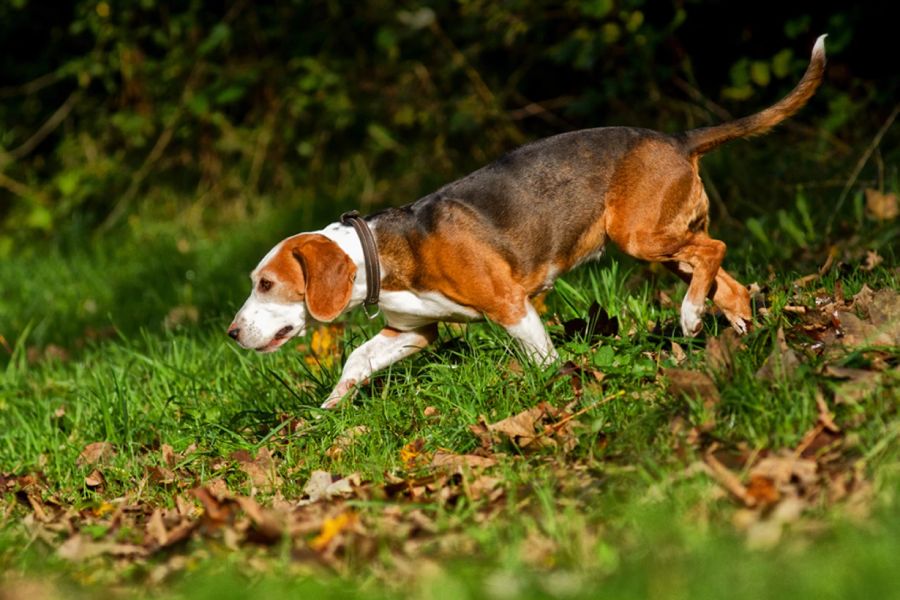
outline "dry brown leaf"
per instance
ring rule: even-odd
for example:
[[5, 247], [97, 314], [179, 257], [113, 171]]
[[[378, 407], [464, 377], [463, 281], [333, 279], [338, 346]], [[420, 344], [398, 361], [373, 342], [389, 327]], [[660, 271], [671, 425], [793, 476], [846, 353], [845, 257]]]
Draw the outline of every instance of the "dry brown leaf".
[[707, 340], [706, 351], [706, 363], [712, 371], [724, 374], [730, 376], [733, 371], [734, 356], [738, 350], [741, 343], [737, 333], [732, 329], [728, 328], [718, 336]]
[[801, 364], [799, 359], [795, 352], [787, 345], [783, 328], [779, 327], [776, 334], [776, 342], [770, 354], [757, 372], [756, 377], [763, 380], [772, 381], [786, 379], [792, 377], [797, 367]]
[[112, 443], [108, 442], [95, 442], [87, 445], [82, 451], [76, 461], [76, 465], [83, 466], [105, 463], [115, 455], [115, 449]]
[[840, 429], [834, 421], [834, 416], [829, 409], [821, 392], [817, 391], [816, 396], [816, 400], [818, 411], [818, 421], [824, 428], [834, 433], [840, 432]]
[[264, 493], [270, 493], [281, 487], [283, 480], [278, 474], [274, 460], [269, 450], [264, 447], [259, 447], [256, 457], [251, 460], [242, 460], [244, 455], [239, 455], [240, 467], [248, 476], [254, 489]]
[[253, 525], [253, 533], [252, 540], [258, 543], [273, 544], [279, 541], [282, 537], [284, 533], [284, 527], [280, 521], [272, 511], [266, 510], [259, 506], [257, 502], [251, 498], [245, 497], [236, 497], [234, 501], [239, 505], [244, 512], [250, 519]]
[[751, 476], [746, 491], [749, 496], [754, 499], [754, 504], [758, 506], [768, 506], [773, 504], [780, 499], [780, 494], [773, 481], [768, 477], [757, 474]]
[[84, 482], [87, 487], [94, 488], [102, 486], [106, 482], [102, 474], [98, 469], [94, 469], [89, 475], [85, 477]]
[[117, 543], [106, 541], [94, 541], [88, 536], [76, 533], [64, 542], [57, 550], [57, 555], [71, 562], [80, 562], [101, 555], [109, 555], [117, 557], [139, 557], [146, 556], [148, 552], [144, 547], [132, 544]]
[[862, 267], [861, 266], [862, 270], [868, 272], [874, 270], [878, 266], [883, 263], [884, 260], [882, 256], [879, 255], [877, 251], [871, 250], [866, 250], [866, 258]]
[[487, 424], [487, 429], [491, 432], [499, 433], [504, 435], [513, 443], [520, 447], [525, 447], [535, 440], [537, 436], [535, 429], [535, 425], [541, 418], [543, 414], [543, 409], [539, 407], [535, 407], [492, 424]]
[[[215, 525], [220, 525], [229, 522], [232, 518], [233, 513], [228, 504], [219, 501], [209, 490], [204, 487], [201, 487], [191, 490], [191, 494], [200, 501], [203, 506], [203, 518]], [[179, 513], [183, 515], [190, 514], [184, 507], [179, 507]]]
[[797, 483], [808, 486], [814, 484], [818, 477], [818, 466], [816, 461], [799, 457], [792, 451], [783, 451], [775, 455], [768, 456], [760, 460], [750, 471], [750, 477], [767, 477], [780, 492], [789, 491]]
[[439, 451], [434, 454], [432, 459], [431, 466], [437, 468], [461, 469], [462, 468], [485, 468], [493, 466], [497, 463], [496, 459], [492, 458], [469, 454], [461, 455], [448, 452]]
[[671, 341], [671, 349], [672, 358], [675, 360], [676, 364], [680, 364], [684, 362], [687, 356], [681, 345], [674, 341]]
[[308, 497], [298, 504], [305, 505], [340, 496], [352, 495], [355, 487], [360, 485], [360, 479], [359, 475], [355, 473], [346, 477], [341, 478], [334, 480], [331, 474], [322, 470], [317, 470], [312, 472], [309, 479], [303, 489], [304, 495]]
[[161, 510], [157, 508], [153, 512], [148, 520], [146, 528], [147, 535], [159, 546], [164, 546], [168, 538], [168, 532], [165, 526]]
[[161, 455], [164, 463], [169, 469], [174, 469], [177, 463], [178, 458], [173, 449], [170, 445], [166, 444], [162, 444], [161, 449]]
[[316, 502], [321, 499], [327, 499], [327, 490], [333, 481], [332, 475], [326, 471], [316, 470], [310, 474], [309, 479], [303, 489], [304, 495], [308, 496], [310, 502]]
[[666, 369], [662, 372], [669, 382], [668, 390], [672, 395], [702, 399], [705, 415], [705, 421], [698, 425], [700, 431], [707, 432], [712, 430], [715, 426], [715, 415], [716, 407], [720, 401], [720, 396], [716, 385], [710, 376], [702, 372], [683, 369]]
[[148, 468], [148, 473], [151, 481], [161, 485], [168, 485], [174, 483], [176, 479], [175, 473], [170, 469], [163, 467], [152, 466]]
[[669, 383], [668, 389], [671, 394], [678, 396], [685, 396], [707, 400], [719, 401], [719, 392], [714, 382], [710, 376], [702, 372], [684, 369], [665, 369], [662, 374], [668, 379]]
[[874, 219], [881, 221], [886, 221], [896, 218], [898, 214], [898, 204], [897, 195], [893, 193], [884, 193], [868, 187], [865, 191], [867, 213]]

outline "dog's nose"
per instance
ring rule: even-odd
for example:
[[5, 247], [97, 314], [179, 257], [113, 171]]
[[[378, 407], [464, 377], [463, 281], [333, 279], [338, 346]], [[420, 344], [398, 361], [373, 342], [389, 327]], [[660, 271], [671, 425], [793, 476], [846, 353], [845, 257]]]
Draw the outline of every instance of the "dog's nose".
[[233, 340], [237, 340], [239, 336], [240, 332], [240, 328], [234, 327], [233, 327], [229, 329], [227, 333]]

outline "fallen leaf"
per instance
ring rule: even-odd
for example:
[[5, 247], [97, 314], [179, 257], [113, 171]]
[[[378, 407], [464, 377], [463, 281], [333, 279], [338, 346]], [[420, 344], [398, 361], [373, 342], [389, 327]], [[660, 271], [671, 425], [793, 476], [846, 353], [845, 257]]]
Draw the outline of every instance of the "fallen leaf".
[[834, 415], [830, 411], [821, 392], [817, 391], [816, 396], [816, 400], [818, 411], [818, 421], [824, 428], [834, 433], [840, 432], [840, 428], [834, 423]]
[[257, 490], [264, 493], [269, 493], [280, 487], [283, 482], [277, 471], [275, 463], [269, 450], [265, 447], [259, 447], [256, 457], [251, 460], [241, 460], [239, 465], [241, 469], [249, 478], [253, 487]]
[[320, 533], [313, 539], [309, 543], [310, 547], [317, 552], [322, 552], [331, 544], [340, 533], [354, 525], [358, 522], [358, 516], [352, 510], [338, 514], [337, 516], [326, 519], [322, 526]]
[[497, 460], [493, 458], [469, 454], [460, 455], [448, 452], [439, 451], [434, 454], [432, 459], [431, 466], [437, 468], [461, 469], [464, 468], [485, 468], [490, 467], [496, 464]]
[[706, 363], [711, 370], [715, 372], [730, 376], [733, 371], [734, 356], [739, 348], [741, 343], [737, 333], [733, 329], [729, 328], [717, 337], [708, 338], [706, 348]]
[[867, 213], [874, 219], [881, 221], [885, 221], [893, 219], [898, 216], [898, 204], [897, 195], [893, 193], [884, 193], [868, 187], [865, 191]]
[[175, 468], [178, 458], [175, 453], [171, 445], [166, 444], [162, 444], [161, 449], [161, 454], [163, 462], [167, 467], [171, 469]]
[[168, 537], [168, 532], [164, 523], [161, 510], [157, 508], [153, 512], [147, 523], [146, 530], [149, 537], [159, 546], [164, 546]]
[[85, 477], [84, 482], [87, 487], [94, 488], [101, 486], [106, 482], [102, 474], [98, 469], [94, 469], [89, 475]]
[[90, 537], [77, 532], [64, 542], [57, 550], [57, 555], [62, 558], [71, 562], [81, 562], [96, 556], [105, 555], [120, 557], [139, 557], [148, 555], [147, 550], [142, 546], [131, 544], [117, 543], [106, 541], [94, 541]]
[[783, 451], [777, 454], [763, 458], [750, 470], [750, 477], [767, 477], [779, 491], [787, 491], [795, 482], [805, 485], [810, 485], [816, 482], [818, 466], [814, 460], [801, 458], [792, 451]]
[[687, 356], [683, 349], [681, 345], [672, 340], [671, 345], [672, 350], [671, 351], [672, 356], [675, 361], [679, 365], [684, 362]]
[[87, 445], [82, 451], [76, 461], [76, 465], [83, 466], [105, 463], [116, 454], [113, 444], [109, 442], [95, 442]]
[[253, 525], [253, 533], [252, 540], [258, 543], [273, 544], [279, 541], [283, 536], [284, 528], [272, 511], [264, 510], [254, 499], [246, 497], [237, 497], [234, 501], [239, 505], [244, 512], [250, 519]]
[[862, 270], [867, 272], [871, 271], [881, 264], [885, 260], [878, 253], [877, 251], [871, 250], [866, 250], [866, 257]]
[[717, 386], [710, 376], [702, 372], [683, 369], [664, 369], [663, 374], [669, 381], [668, 389], [671, 394], [694, 399], [698, 398], [702, 400], [706, 420], [697, 427], [704, 432], [711, 431], [715, 426], [715, 415], [716, 407], [720, 402], [720, 396]]
[[330, 473], [319, 470], [311, 472], [309, 479], [303, 489], [304, 496], [308, 498], [301, 500], [300, 505], [305, 505], [339, 496], [343, 496], [352, 494], [354, 490], [354, 486], [358, 486], [360, 482], [359, 474], [355, 474], [335, 480]]
[[763, 506], [768, 506], [773, 504], [779, 500], [780, 494], [773, 481], [768, 477], [757, 474], [753, 474], [750, 478], [749, 482], [746, 488], [746, 494], [754, 500], [754, 505]]
[[426, 457], [422, 455], [425, 442], [424, 438], [419, 438], [405, 445], [400, 450], [400, 459], [405, 469], [411, 470], [417, 467]]
[[174, 483], [176, 479], [175, 473], [169, 469], [164, 467], [151, 466], [148, 469], [150, 480], [159, 485], [168, 485]]
[[504, 435], [514, 444], [523, 448], [527, 446], [536, 438], [535, 425], [541, 417], [544, 411], [540, 407], [535, 407], [522, 412], [492, 424], [487, 424], [487, 429], [491, 432], [499, 433]]
[[768, 381], [782, 380], [791, 378], [794, 374], [797, 368], [801, 364], [799, 359], [795, 352], [787, 345], [783, 328], [780, 326], [776, 333], [776, 342], [771, 352], [764, 363], [756, 373], [756, 378]]

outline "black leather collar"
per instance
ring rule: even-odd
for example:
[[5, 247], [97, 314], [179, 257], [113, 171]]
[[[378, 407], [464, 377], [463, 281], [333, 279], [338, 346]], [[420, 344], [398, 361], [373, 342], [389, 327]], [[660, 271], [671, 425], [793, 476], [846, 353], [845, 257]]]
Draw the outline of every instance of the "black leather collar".
[[364, 310], [370, 319], [377, 315], [377, 310], [371, 314], [369, 308], [377, 307], [379, 300], [381, 275], [377, 247], [371, 230], [356, 210], [341, 214], [340, 222], [345, 225], [350, 225], [356, 230], [361, 242], [364, 258], [366, 277], [367, 295], [364, 301]]

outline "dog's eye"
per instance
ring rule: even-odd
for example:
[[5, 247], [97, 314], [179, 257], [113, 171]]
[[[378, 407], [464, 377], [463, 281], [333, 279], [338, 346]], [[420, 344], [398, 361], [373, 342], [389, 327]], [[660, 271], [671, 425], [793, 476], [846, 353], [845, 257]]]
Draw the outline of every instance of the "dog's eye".
[[265, 292], [269, 291], [273, 287], [273, 282], [267, 279], [260, 279], [258, 286], [261, 292]]

